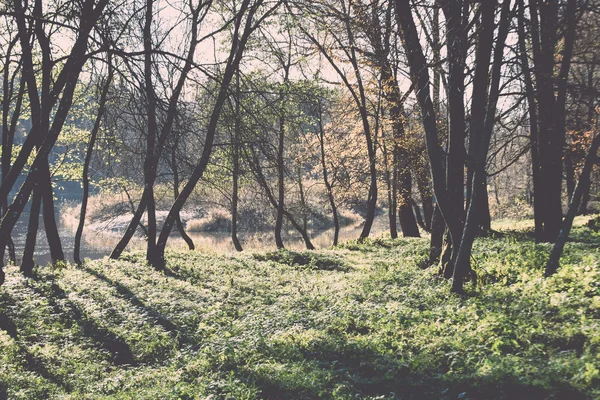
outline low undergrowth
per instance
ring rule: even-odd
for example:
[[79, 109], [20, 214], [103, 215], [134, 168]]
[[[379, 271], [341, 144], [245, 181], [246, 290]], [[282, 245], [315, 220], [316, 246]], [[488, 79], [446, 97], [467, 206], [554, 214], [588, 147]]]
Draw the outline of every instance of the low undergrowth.
[[449, 283], [435, 275], [435, 268], [420, 269], [429, 249], [427, 239], [380, 239], [346, 243], [337, 248], [312, 252], [282, 251], [231, 256], [194, 252], [169, 253], [167, 272], [159, 273], [144, 264], [142, 254], [132, 253], [118, 261], [104, 260], [89, 262], [80, 268], [39, 269], [35, 280], [23, 278], [16, 267], [7, 267], [7, 281], [0, 289], [0, 397], [15, 399], [59, 398], [172, 399], [406, 399], [517, 399], [564, 399], [600, 397], [600, 233], [578, 226], [567, 246], [560, 271], [549, 279], [543, 278], [543, 267], [551, 246], [536, 243], [518, 232], [508, 232], [500, 238], [477, 239], [473, 261], [480, 280], [476, 294], [465, 298], [449, 294]]

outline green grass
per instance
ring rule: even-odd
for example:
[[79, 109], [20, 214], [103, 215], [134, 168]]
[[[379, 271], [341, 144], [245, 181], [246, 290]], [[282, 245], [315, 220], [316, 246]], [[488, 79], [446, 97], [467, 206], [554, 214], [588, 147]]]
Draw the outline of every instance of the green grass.
[[120, 261], [102, 260], [87, 263], [84, 268], [40, 269], [35, 280], [22, 278], [16, 267], [7, 267], [7, 280], [0, 293], [0, 398], [23, 399], [61, 398], [170, 399], [384, 399], [443, 399], [532, 398], [571, 399], [600, 397], [600, 234], [578, 226], [567, 246], [559, 274], [544, 280], [543, 267], [551, 246], [533, 243], [523, 232], [509, 232], [503, 238], [477, 240], [473, 261], [479, 277], [478, 291], [468, 298], [449, 294], [449, 283], [435, 275], [435, 268], [421, 269], [429, 245], [426, 239], [397, 240], [381, 239], [346, 243], [335, 249], [312, 252], [277, 252], [228, 256], [194, 252], [169, 253], [167, 274], [158, 273], [144, 264], [142, 254], [130, 254]]

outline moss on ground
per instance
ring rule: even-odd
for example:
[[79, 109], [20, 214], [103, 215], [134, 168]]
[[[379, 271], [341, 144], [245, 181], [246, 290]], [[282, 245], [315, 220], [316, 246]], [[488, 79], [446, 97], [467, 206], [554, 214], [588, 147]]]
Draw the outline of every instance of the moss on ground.
[[83, 399], [107, 398], [122, 399], [379, 399], [596, 398], [600, 397], [600, 233], [578, 226], [567, 246], [561, 269], [553, 278], [543, 279], [543, 267], [551, 246], [535, 243], [521, 232], [508, 232], [500, 237], [477, 239], [473, 260], [479, 276], [478, 292], [465, 298], [449, 294], [449, 283], [435, 275], [435, 268], [421, 269], [428, 247], [427, 239], [381, 239], [346, 243], [338, 248], [313, 252], [284, 251], [228, 256], [194, 252], [169, 253], [167, 273], [159, 273], [144, 264], [142, 254], [132, 253], [118, 261], [106, 260], [87, 262], [83, 268], [38, 269], [36, 279], [23, 278], [16, 267], [7, 267], [7, 281], [0, 289], [0, 397], [15, 399], [60, 398]]

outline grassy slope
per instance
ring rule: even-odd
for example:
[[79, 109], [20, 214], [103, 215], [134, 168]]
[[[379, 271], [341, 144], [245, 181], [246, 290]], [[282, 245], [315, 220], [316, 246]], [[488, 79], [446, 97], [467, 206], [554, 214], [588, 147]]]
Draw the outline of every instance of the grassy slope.
[[600, 234], [576, 227], [559, 273], [551, 279], [542, 279], [542, 267], [551, 247], [535, 244], [518, 231], [500, 239], [481, 239], [476, 243], [475, 260], [481, 283], [477, 295], [464, 299], [449, 294], [448, 282], [435, 276], [435, 271], [418, 269], [427, 252], [427, 240], [375, 240], [364, 244], [348, 243], [340, 248], [309, 253], [269, 253], [227, 256], [198, 253], [170, 253], [168, 275], [159, 274], [143, 264], [135, 253], [120, 261], [101, 260], [88, 263], [85, 268], [41, 269], [38, 280], [23, 279], [15, 267], [8, 267], [7, 280], [0, 293], [0, 353], [0, 396], [19, 399], [60, 398], [180, 399], [189, 398], [231, 399], [378, 398], [599, 398], [600, 394], [600, 252]]

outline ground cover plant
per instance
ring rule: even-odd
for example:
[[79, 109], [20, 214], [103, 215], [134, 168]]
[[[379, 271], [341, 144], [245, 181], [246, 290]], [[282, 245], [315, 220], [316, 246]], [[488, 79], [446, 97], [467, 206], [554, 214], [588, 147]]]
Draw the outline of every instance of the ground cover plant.
[[159, 272], [144, 263], [144, 253], [130, 253], [118, 260], [89, 261], [80, 267], [71, 266], [38, 268], [35, 279], [24, 278], [15, 267], [8, 267], [6, 283], [0, 288], [0, 398], [135, 399], [459, 399], [580, 399], [600, 397], [600, 233], [590, 229], [580, 220], [571, 235], [558, 273], [545, 279], [542, 271], [552, 245], [535, 243], [525, 231], [503, 231], [494, 237], [476, 240], [473, 261], [478, 277], [478, 287], [466, 297], [448, 293], [449, 282], [437, 275], [437, 267], [422, 268], [430, 244], [426, 238], [392, 239], [385, 238], [348, 242], [334, 248], [312, 252], [284, 251], [252, 254], [222, 255], [203, 252], [168, 252], [166, 272]]

